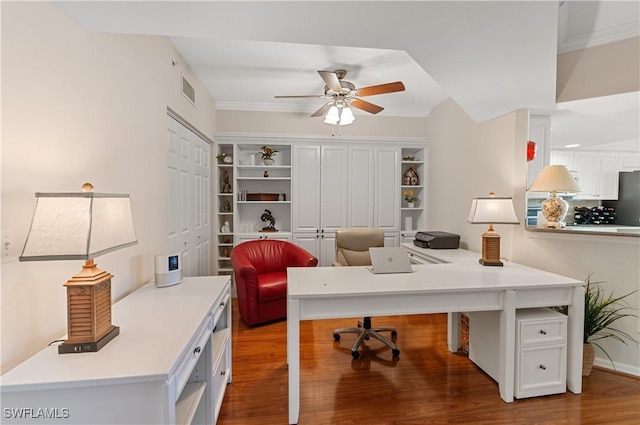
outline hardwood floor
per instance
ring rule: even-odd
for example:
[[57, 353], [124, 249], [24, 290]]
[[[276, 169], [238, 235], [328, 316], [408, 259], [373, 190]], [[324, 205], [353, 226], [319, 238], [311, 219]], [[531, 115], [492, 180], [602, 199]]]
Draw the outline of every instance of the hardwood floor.
[[[301, 322], [301, 404], [299, 425], [337, 424], [512, 424], [517, 425], [540, 424], [595, 424], [638, 425], [640, 421], [640, 379], [597, 369], [583, 379], [583, 393], [579, 395], [570, 393], [518, 400], [506, 404], [500, 399], [496, 383], [472, 363], [465, 353], [451, 354], [446, 347], [446, 314], [426, 315], [374, 317], [373, 324], [395, 326], [398, 330], [397, 344], [401, 352], [398, 361], [391, 361], [391, 350], [376, 340], [369, 341], [359, 360], [352, 360], [349, 347], [356, 336], [346, 333], [339, 344], [333, 341], [332, 332], [334, 328], [355, 325], [358, 318]], [[249, 329], [240, 319], [234, 299], [232, 344], [233, 360], [233, 382], [228, 386], [218, 421], [218, 425], [280, 425], [288, 423], [286, 347], [286, 320]]]

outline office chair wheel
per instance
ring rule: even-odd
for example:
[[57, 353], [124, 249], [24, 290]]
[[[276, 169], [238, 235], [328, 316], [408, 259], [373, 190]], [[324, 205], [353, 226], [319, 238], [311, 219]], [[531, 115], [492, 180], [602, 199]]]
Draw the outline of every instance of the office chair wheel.
[[356, 350], [357, 351], [352, 351], [352, 358], [355, 360], [359, 359], [360, 355], [360, 353]]
[[392, 339], [396, 339], [397, 337], [397, 331], [391, 331], [391, 337]]
[[399, 357], [400, 351], [397, 349], [393, 350], [392, 351], [392, 355], [395, 359], [395, 357]]
[[339, 342], [340, 340], [340, 334], [338, 334], [334, 333], [333, 335], [334, 341]]

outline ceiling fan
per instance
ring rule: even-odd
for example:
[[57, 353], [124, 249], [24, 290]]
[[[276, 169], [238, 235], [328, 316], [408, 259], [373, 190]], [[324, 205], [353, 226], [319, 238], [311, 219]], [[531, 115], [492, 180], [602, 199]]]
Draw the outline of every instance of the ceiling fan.
[[405, 87], [403, 83], [399, 81], [390, 83], [358, 88], [351, 82], [343, 80], [348, 71], [341, 69], [334, 71], [317, 71], [325, 83], [324, 94], [320, 95], [307, 95], [275, 96], [275, 98], [323, 98], [331, 100], [312, 114], [311, 117], [316, 117], [321, 116], [328, 112], [333, 105], [340, 109], [349, 106], [374, 114], [381, 112], [384, 108], [361, 99], [361, 97], [404, 91]]

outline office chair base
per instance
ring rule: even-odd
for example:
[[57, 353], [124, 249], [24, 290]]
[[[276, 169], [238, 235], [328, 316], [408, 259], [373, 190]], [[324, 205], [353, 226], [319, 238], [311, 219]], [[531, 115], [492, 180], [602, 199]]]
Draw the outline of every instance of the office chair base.
[[378, 333], [380, 332], [387, 331], [391, 332], [391, 338], [395, 339], [397, 336], [397, 332], [395, 328], [391, 327], [382, 327], [372, 328], [362, 327], [359, 322], [357, 328], [343, 328], [335, 329], [333, 334], [334, 338], [334, 341], [339, 342], [341, 333], [356, 333], [358, 336], [352, 346], [351, 351], [353, 359], [357, 359], [361, 356], [358, 351], [359, 346], [366, 340], [372, 337], [380, 341], [391, 348], [393, 357], [399, 357], [400, 352], [395, 343], [388, 338]]

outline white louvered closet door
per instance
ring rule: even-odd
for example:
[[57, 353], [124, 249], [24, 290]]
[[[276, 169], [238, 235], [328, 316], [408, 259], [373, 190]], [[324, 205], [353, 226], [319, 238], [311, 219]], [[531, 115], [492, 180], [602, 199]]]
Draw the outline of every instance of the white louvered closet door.
[[183, 276], [199, 276], [211, 274], [211, 145], [169, 115], [167, 127], [168, 218], [168, 253], [182, 253]]

